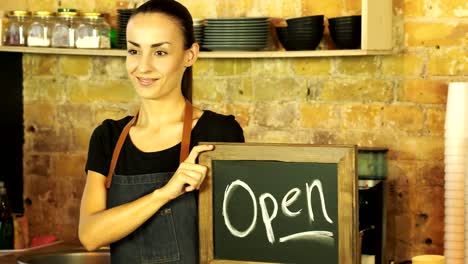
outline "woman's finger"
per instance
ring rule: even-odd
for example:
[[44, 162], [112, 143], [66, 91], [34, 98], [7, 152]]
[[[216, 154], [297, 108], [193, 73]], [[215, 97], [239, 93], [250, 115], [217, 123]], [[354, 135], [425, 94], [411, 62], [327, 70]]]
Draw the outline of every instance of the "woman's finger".
[[194, 147], [193, 148], [185, 161], [186, 162], [191, 163], [195, 163], [197, 158], [198, 157], [200, 153], [207, 151], [213, 150], [215, 146], [211, 145], [199, 145]]

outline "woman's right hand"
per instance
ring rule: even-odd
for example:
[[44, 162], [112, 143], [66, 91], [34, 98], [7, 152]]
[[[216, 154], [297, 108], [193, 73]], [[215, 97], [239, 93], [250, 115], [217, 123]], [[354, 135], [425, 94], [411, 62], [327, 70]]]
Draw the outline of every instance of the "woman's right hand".
[[214, 149], [214, 145], [200, 145], [194, 147], [185, 161], [181, 163], [176, 171], [167, 184], [159, 190], [171, 200], [176, 198], [181, 195], [187, 192], [198, 190], [206, 176], [207, 171], [207, 167], [196, 163], [196, 160], [200, 153]]

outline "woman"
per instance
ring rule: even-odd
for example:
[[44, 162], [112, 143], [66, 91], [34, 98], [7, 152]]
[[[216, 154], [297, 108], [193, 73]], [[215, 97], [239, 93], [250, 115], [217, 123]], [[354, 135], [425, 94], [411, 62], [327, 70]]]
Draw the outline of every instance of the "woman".
[[140, 112], [134, 117], [129, 116], [119, 120], [106, 120], [92, 133], [86, 167], [87, 177], [80, 209], [79, 239], [89, 251], [110, 244], [112, 263], [198, 263], [198, 222], [196, 194], [206, 174], [207, 168], [196, 163], [199, 153], [213, 149], [213, 145], [196, 145], [200, 142], [244, 142], [243, 130], [233, 117], [193, 108], [189, 102], [191, 95], [191, 67], [197, 59], [200, 47], [194, 41], [192, 18], [187, 9], [174, 0], [150, 0], [138, 8], [129, 20], [127, 27], [127, 53], [126, 65], [129, 77], [141, 100]]

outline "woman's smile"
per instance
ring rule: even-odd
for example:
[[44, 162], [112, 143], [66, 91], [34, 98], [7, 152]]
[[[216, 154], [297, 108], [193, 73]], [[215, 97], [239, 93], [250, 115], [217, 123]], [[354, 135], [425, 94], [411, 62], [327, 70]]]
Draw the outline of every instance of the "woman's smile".
[[136, 77], [140, 85], [143, 86], [147, 87], [150, 86], [158, 80], [158, 79], [151, 78], [137, 77]]

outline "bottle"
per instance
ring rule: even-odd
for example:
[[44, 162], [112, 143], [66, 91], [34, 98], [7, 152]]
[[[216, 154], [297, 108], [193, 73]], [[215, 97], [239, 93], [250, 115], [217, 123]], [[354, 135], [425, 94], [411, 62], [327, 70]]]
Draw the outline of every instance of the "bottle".
[[4, 182], [0, 181], [0, 249], [14, 249], [14, 225], [12, 212], [7, 195], [6, 189], [4, 186]]

